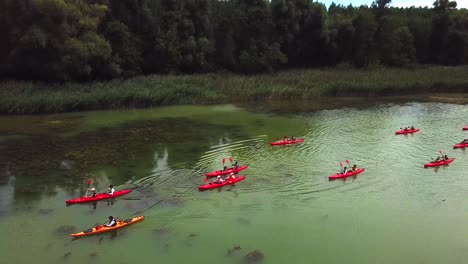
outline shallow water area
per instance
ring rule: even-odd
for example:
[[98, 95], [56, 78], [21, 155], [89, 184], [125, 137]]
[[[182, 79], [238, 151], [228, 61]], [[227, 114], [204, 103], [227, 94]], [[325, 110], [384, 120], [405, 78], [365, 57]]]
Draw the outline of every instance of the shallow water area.
[[[177, 106], [154, 109], [86, 112], [54, 115], [20, 116], [0, 116], [0, 197], [1, 263], [198, 263], [244, 263], [244, 256], [255, 249], [264, 253], [263, 263], [463, 263], [467, 258], [468, 203], [465, 198], [468, 187], [468, 155], [466, 149], [453, 149], [453, 145], [468, 137], [468, 131], [461, 130], [468, 122], [468, 109], [467, 105], [439, 102], [375, 101], [371, 104], [364, 100], [352, 99], [347, 106], [343, 101], [323, 102], [317, 105], [273, 103], [268, 105], [246, 106], [223, 105], [209, 106]], [[231, 157], [250, 167], [239, 174], [247, 177], [236, 185], [199, 193], [197, 186], [204, 184], [204, 174], [222, 168], [222, 159]], [[144, 215], [146, 220], [114, 232], [73, 240], [68, 234], [104, 223], [109, 215], [124, 219], [134, 215]], [[132, 192], [116, 199], [89, 204], [66, 206], [64, 201], [85, 194], [88, 178], [98, 191], [105, 191], [110, 183], [118, 189], [133, 188]], [[328, 177], [340, 170], [340, 162], [347, 167], [346, 160], [366, 169], [363, 173], [345, 180], [328, 181]], [[423, 168], [424, 164], [439, 154], [439, 149], [456, 160], [449, 165], [436, 168]], [[285, 135], [305, 138], [302, 144], [272, 147], [268, 143]], [[401, 126], [417, 126], [422, 131], [409, 135], [394, 135]]]

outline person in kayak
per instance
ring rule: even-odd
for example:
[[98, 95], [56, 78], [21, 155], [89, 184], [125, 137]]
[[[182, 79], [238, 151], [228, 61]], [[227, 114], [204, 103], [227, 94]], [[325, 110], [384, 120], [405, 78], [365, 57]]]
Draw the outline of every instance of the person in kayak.
[[414, 130], [415, 129], [414, 126], [411, 126], [411, 130]]
[[235, 174], [234, 173], [230, 173], [230, 175], [228, 179], [226, 180], [232, 180], [230, 181], [235, 180]]
[[95, 197], [96, 195], [96, 189], [94, 188], [90, 188], [86, 191], [91, 193], [90, 194], [89, 196], [88, 194], [85, 196], [90, 197]]
[[446, 155], [444, 155], [443, 158], [443, 160], [448, 160], [450, 158]]
[[468, 144], [468, 139], [464, 139], [460, 144]]
[[291, 136], [290, 141], [295, 141], [297, 139], [293, 136]]
[[220, 175], [218, 175], [216, 179], [212, 182], [217, 183], [219, 184], [224, 182], [224, 181]]
[[224, 166], [222, 172], [224, 172], [229, 168], [227, 166]]
[[233, 165], [233, 168], [237, 170], [240, 166], [238, 163], [237, 159]]
[[435, 160], [434, 158], [432, 162], [436, 163], [434, 162], [440, 162], [441, 158], [439, 156], [435, 158]]
[[346, 175], [348, 171], [347, 168], [348, 167], [344, 167], [342, 172], [340, 172], [344, 175]]
[[357, 166], [358, 165], [354, 164], [351, 169], [354, 173], [357, 169]]
[[107, 193], [110, 195], [113, 195], [115, 191], [115, 190], [112, 184], [111, 186], [110, 184], [109, 189]]
[[113, 216], [109, 216], [109, 220], [108, 223], [104, 224], [104, 226], [109, 227], [115, 226], [117, 225], [117, 221], [116, 220]]

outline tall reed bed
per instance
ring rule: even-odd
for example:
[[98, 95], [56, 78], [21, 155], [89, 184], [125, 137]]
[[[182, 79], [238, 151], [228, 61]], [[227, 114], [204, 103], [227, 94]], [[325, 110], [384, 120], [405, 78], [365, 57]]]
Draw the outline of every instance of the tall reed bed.
[[118, 79], [106, 82], [50, 84], [37, 82], [13, 81], [0, 82], [0, 113], [22, 114], [27, 113], [48, 113], [103, 109], [146, 107], [180, 104], [212, 104], [267, 100], [311, 100], [320, 96], [369, 96], [402, 95], [435, 92], [468, 92], [468, 66], [452, 67], [428, 66], [412, 69], [390, 68], [377, 68], [365, 70], [347, 68], [290, 70], [272, 74], [251, 75], [247, 76], [228, 73], [216, 73], [189, 75], [156, 75], [142, 76], [124, 80]]

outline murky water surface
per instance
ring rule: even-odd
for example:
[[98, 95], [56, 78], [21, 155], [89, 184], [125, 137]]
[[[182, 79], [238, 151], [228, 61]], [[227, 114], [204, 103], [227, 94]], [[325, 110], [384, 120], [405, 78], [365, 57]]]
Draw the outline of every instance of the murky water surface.
[[[23, 116], [0, 116], [0, 263], [243, 263], [246, 254], [257, 249], [264, 254], [263, 263], [392, 263], [465, 263], [468, 259], [468, 153], [462, 149], [453, 150], [452, 146], [468, 136], [461, 128], [468, 123], [468, 106], [443, 103], [395, 103], [352, 100], [326, 102], [319, 106], [303, 104], [280, 104], [240, 107], [231, 105], [209, 106], [182, 106], [141, 110], [76, 113], [59, 115]], [[250, 167], [241, 173], [248, 178], [236, 185], [199, 193], [197, 186], [204, 183], [204, 173], [222, 168], [222, 157], [231, 157]], [[118, 189], [135, 188], [130, 194], [111, 201], [104, 201], [93, 204], [66, 206], [64, 201], [84, 194], [89, 178], [100, 192], [111, 183]], [[73, 240], [68, 234], [105, 222], [109, 214], [123, 219], [135, 215], [145, 215], [144, 221], [116, 232]], [[344, 181], [328, 181], [328, 176], [337, 172], [346, 159], [366, 169], [364, 173]], [[424, 169], [422, 165], [438, 154], [439, 149], [457, 159], [447, 167]], [[304, 137], [305, 143], [284, 147], [271, 147], [268, 143], [283, 135]], [[422, 129], [414, 135], [395, 136], [394, 132], [404, 125], [414, 125]]]

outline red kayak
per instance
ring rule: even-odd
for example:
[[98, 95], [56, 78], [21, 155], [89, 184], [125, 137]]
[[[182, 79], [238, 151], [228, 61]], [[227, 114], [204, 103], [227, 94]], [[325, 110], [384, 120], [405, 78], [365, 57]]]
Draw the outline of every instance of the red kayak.
[[403, 134], [409, 134], [414, 133], [420, 131], [420, 129], [414, 128], [416, 129], [411, 129], [405, 130], [403, 129], [395, 132], [396, 135]]
[[66, 201], [67, 204], [82, 203], [92, 202], [101, 200], [105, 199], [109, 199], [127, 194], [131, 192], [133, 190], [129, 189], [123, 189], [125, 190], [118, 191], [114, 191], [114, 193], [115, 194], [111, 195], [107, 193], [101, 193], [97, 194], [93, 197], [89, 196], [85, 196], [69, 200]]
[[331, 180], [340, 179], [345, 178], [362, 173], [365, 169], [364, 168], [360, 168], [355, 171], [349, 171], [345, 174], [341, 173], [337, 173], [328, 177], [330, 181]]
[[424, 167], [434, 167], [448, 164], [454, 161], [455, 158], [450, 158], [450, 159], [442, 161], [436, 162], [430, 162], [424, 165]]
[[274, 141], [276, 142], [270, 142], [270, 145], [274, 146], [283, 145], [288, 145], [300, 143], [304, 142], [304, 139], [300, 138], [299, 139], [291, 140], [287, 139], [289, 140]]
[[199, 186], [198, 188], [200, 191], [217, 188], [227, 185], [236, 183], [237, 182], [244, 180], [247, 177], [243, 176], [239, 176], [233, 180], [227, 180], [221, 183], [214, 183], [214, 182]]
[[227, 170], [223, 171], [221, 170], [215, 171], [205, 174], [207, 178], [208, 177], [214, 177], [222, 175], [226, 175], [232, 173], [233, 173], [237, 174], [238, 172], [248, 168], [248, 166], [247, 165], [243, 165], [236, 169], [234, 168], [228, 168]]
[[467, 131], [468, 131], [468, 124], [466, 127], [465, 125], [462, 129], [462, 130]]
[[454, 149], [459, 148], [463, 148], [468, 147], [468, 143], [458, 143], [460, 144], [455, 144], [453, 147]]

